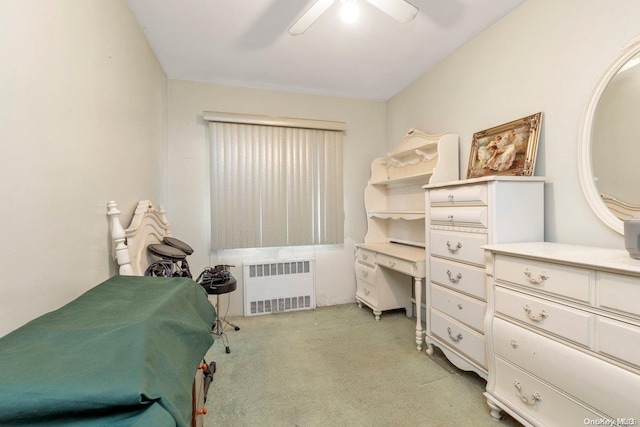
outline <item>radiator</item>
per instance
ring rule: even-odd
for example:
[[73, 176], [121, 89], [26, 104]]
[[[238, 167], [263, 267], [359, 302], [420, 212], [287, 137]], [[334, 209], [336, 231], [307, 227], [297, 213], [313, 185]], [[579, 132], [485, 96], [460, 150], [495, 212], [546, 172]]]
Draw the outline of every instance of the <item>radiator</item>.
[[315, 296], [315, 263], [313, 259], [297, 259], [295, 260], [260, 261], [243, 263], [244, 311], [245, 316], [250, 316], [291, 311], [316, 309]]

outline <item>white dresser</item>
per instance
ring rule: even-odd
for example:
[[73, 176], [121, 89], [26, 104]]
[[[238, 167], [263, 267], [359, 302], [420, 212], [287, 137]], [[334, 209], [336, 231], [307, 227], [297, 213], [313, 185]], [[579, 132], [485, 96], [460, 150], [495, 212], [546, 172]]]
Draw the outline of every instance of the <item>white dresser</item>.
[[[458, 136], [453, 134], [429, 135], [411, 128], [398, 146], [384, 157], [374, 159], [371, 166], [371, 177], [365, 190], [365, 202], [368, 230], [363, 243], [356, 245], [356, 300], [360, 306], [365, 305], [372, 309], [376, 320], [380, 319], [381, 313], [386, 310], [404, 308], [410, 317], [413, 301], [419, 308], [422, 297], [422, 285], [425, 274], [425, 210], [423, 185], [432, 182], [449, 181], [458, 177]], [[421, 310], [416, 310], [416, 341], [419, 350], [422, 343]], [[412, 283], [416, 294], [412, 300]]]
[[487, 358], [485, 346], [484, 320], [486, 311], [486, 285], [483, 245], [496, 243], [544, 240], [544, 177], [521, 177], [495, 176], [425, 186], [426, 192], [426, 220], [427, 262], [426, 299], [427, 303], [426, 328], [427, 354], [433, 354], [432, 344], [437, 345], [452, 363], [460, 369], [477, 372], [483, 378], [487, 379]]
[[506, 411], [525, 425], [542, 426], [598, 425], [637, 425], [640, 421], [640, 261], [631, 259], [626, 251], [546, 243], [487, 245], [488, 308], [485, 324], [488, 340], [489, 376], [485, 395], [494, 417], [499, 418], [501, 409]]

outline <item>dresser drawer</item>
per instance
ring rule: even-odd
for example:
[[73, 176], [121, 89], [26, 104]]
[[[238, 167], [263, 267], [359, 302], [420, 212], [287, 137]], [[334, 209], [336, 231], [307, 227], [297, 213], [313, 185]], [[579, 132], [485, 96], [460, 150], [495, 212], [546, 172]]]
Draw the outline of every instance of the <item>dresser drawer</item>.
[[371, 284], [374, 283], [375, 272], [375, 268], [369, 266], [358, 262], [355, 267], [357, 279]]
[[636, 374], [580, 351], [547, 338], [498, 318], [494, 318], [493, 325], [494, 349], [496, 354], [580, 400], [613, 418], [633, 418], [640, 419], [640, 405], [638, 405], [638, 390], [640, 390], [640, 375]]
[[485, 340], [483, 335], [467, 327], [434, 309], [430, 309], [430, 328], [431, 334], [456, 351], [463, 354], [472, 359], [481, 366], [486, 368]]
[[358, 278], [356, 282], [357, 286], [356, 296], [368, 304], [373, 307], [377, 307], [379, 299], [377, 290], [374, 284], [364, 281]]
[[626, 323], [601, 317], [597, 317], [596, 322], [597, 338], [596, 349], [601, 353], [612, 357], [627, 364], [633, 365], [640, 370], [640, 327]]
[[484, 334], [484, 319], [486, 311], [486, 303], [436, 285], [430, 284], [430, 296], [431, 306], [483, 334]]
[[436, 230], [431, 230], [430, 235], [430, 248], [431, 254], [459, 261], [471, 263], [483, 267], [484, 265], [484, 251], [481, 247], [487, 243], [487, 234], [462, 233]]
[[375, 263], [375, 252], [360, 248], [357, 248], [356, 257], [359, 262], [365, 263], [370, 265], [374, 265]]
[[590, 348], [590, 321], [594, 315], [562, 305], [508, 290], [500, 287], [495, 287], [495, 312], [507, 316], [527, 324], [567, 339], [585, 347]]
[[609, 273], [599, 272], [597, 279], [597, 306], [603, 309], [609, 310], [636, 317], [640, 317], [640, 278], [635, 277]]
[[480, 268], [467, 265], [438, 258], [430, 257], [430, 267], [431, 281], [441, 285], [455, 290], [481, 299], [486, 301], [486, 281], [485, 270]]
[[468, 185], [457, 187], [453, 187], [441, 189], [433, 189], [429, 191], [429, 200], [432, 205], [459, 205], [470, 204], [487, 205], [488, 196], [487, 185], [483, 184], [478, 185]]
[[488, 228], [488, 207], [458, 207], [454, 208], [444, 207], [434, 207], [430, 209], [431, 224], [436, 225], [466, 226], [469, 227], [479, 227]]
[[377, 254], [377, 265], [387, 267], [405, 274], [412, 276], [416, 274], [413, 268], [414, 264], [408, 261], [398, 258], [388, 256], [381, 254]]
[[594, 420], [599, 419], [603, 416], [593, 412], [531, 375], [521, 370], [498, 357], [495, 362], [495, 389], [494, 394], [509, 402], [511, 407], [516, 407], [530, 422], [535, 419], [537, 425], [552, 426], [575, 426], [584, 425], [583, 420]]
[[558, 295], [570, 299], [590, 303], [591, 286], [593, 286], [595, 273], [590, 270], [550, 263], [501, 255], [498, 254], [495, 259], [495, 280], [512, 283], [548, 293]]

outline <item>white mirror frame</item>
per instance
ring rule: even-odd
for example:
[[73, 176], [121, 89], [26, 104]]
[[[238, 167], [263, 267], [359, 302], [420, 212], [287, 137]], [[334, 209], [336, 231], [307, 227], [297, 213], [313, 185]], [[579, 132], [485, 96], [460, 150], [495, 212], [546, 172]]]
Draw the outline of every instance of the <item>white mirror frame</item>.
[[581, 184], [587, 201], [598, 217], [607, 225], [620, 234], [624, 234], [623, 221], [616, 216], [605, 204], [597, 187], [593, 173], [591, 145], [595, 115], [600, 101], [604, 92], [612, 79], [622, 66], [630, 59], [640, 53], [640, 35], [626, 45], [618, 57], [600, 78], [590, 98], [583, 115], [580, 130], [578, 149], [578, 167]]

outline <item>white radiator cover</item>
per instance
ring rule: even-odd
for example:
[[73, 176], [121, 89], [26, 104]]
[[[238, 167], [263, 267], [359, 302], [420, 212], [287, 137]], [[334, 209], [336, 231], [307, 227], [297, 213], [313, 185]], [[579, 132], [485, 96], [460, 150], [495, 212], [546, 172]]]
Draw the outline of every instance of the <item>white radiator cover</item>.
[[292, 260], [254, 261], [243, 263], [244, 315], [250, 316], [291, 311], [316, 309], [315, 288], [315, 259], [292, 259]]

